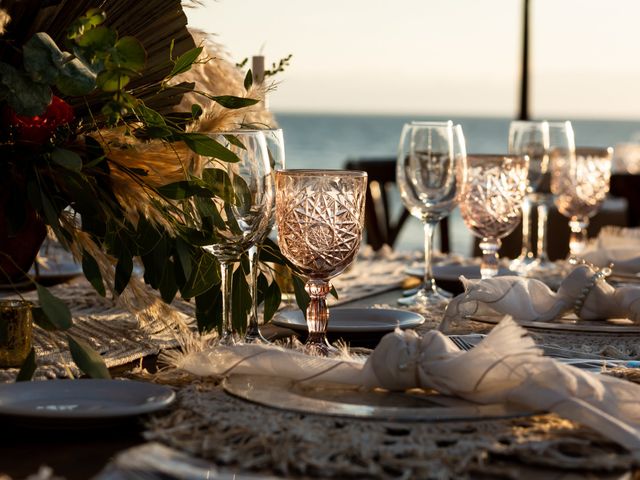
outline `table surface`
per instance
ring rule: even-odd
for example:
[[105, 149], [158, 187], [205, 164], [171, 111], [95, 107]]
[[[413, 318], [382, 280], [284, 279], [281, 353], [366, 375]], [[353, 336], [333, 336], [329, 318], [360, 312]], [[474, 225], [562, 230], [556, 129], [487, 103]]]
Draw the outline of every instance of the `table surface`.
[[[43, 464], [52, 468], [55, 474], [70, 480], [85, 480], [99, 473], [116, 453], [145, 442], [142, 436], [143, 427], [142, 418], [132, 421], [107, 425], [102, 428], [77, 428], [65, 430], [40, 428], [36, 425], [27, 427], [13, 424], [12, 419], [0, 417], [2, 432], [0, 439], [0, 472], [8, 475], [14, 479], [23, 478], [36, 472]], [[340, 306], [359, 307], [366, 307], [377, 304], [385, 304], [394, 305], [403, 292], [397, 289], [349, 302]], [[532, 478], [565, 479], [576, 478], [574, 473], [529, 468], [516, 464], [517, 469], [522, 470], [521, 480]], [[611, 479], [619, 479], [628, 478], [625, 473], [598, 474], [596, 478]], [[281, 335], [287, 332], [275, 327], [275, 331]]]

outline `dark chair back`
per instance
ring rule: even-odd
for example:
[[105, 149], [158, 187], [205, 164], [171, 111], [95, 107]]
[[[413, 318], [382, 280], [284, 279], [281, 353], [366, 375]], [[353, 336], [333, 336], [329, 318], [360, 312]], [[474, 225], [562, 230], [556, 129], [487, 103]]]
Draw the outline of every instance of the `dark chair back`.
[[[389, 196], [391, 188], [396, 182], [396, 158], [385, 158], [370, 158], [348, 159], [345, 165], [345, 169], [366, 171], [368, 175], [368, 184], [365, 211], [366, 242], [376, 250], [380, 249], [385, 244], [393, 247], [404, 224], [411, 214], [403, 207], [401, 212], [398, 216], [394, 216], [392, 210], [393, 204]], [[440, 250], [445, 253], [449, 251], [449, 242], [448, 223], [446, 218], [440, 222], [440, 237], [441, 241]]]

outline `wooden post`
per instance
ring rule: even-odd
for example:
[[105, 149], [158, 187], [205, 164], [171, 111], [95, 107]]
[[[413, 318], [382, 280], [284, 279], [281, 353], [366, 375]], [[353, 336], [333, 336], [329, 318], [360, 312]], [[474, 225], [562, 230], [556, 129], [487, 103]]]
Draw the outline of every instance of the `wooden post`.
[[520, 104], [518, 118], [520, 120], [527, 120], [530, 118], [529, 111], [529, 20], [530, 0], [523, 0], [523, 20], [522, 53], [521, 73], [520, 96]]

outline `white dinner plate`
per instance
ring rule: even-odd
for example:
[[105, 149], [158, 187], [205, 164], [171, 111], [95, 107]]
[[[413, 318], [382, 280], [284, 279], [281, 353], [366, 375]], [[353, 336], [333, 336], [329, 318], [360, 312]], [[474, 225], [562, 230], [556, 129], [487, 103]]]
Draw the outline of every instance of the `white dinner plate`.
[[[548, 321], [530, 321], [516, 320], [518, 324], [527, 329], [591, 333], [622, 334], [631, 334], [636, 336], [640, 334], [640, 326], [627, 319], [587, 320], [578, 319], [574, 316], [567, 316]], [[501, 315], [471, 315], [465, 318], [474, 321], [491, 324], [497, 324], [505, 317]]]
[[165, 386], [143, 382], [126, 380], [79, 379], [81, 380], [59, 380], [20, 382], [0, 385], [0, 414], [30, 419], [101, 420], [108, 420], [139, 415], [157, 411], [171, 404], [175, 399], [175, 391]]
[[[422, 315], [408, 311], [396, 309], [361, 308], [331, 308], [328, 329], [328, 333], [354, 333], [377, 332], [391, 332], [397, 327], [403, 329], [414, 328], [422, 324], [425, 320]], [[301, 309], [280, 311], [271, 321], [275, 325], [299, 331], [308, 331], [307, 324]]]
[[502, 404], [479, 405], [459, 398], [448, 397], [431, 390], [427, 391], [416, 389], [406, 392], [392, 392], [380, 390], [368, 391], [342, 385], [311, 386], [278, 377], [234, 375], [224, 379], [222, 386], [229, 394], [257, 404], [289, 411], [334, 416], [360, 418], [375, 420], [440, 422], [447, 421], [477, 421], [487, 419], [508, 418], [532, 415], [534, 412], [523, 408]]
[[[436, 280], [451, 281], [458, 281], [461, 275], [469, 279], [481, 279], [480, 265], [454, 265], [445, 265], [439, 266], [435, 264], [432, 268], [433, 275]], [[405, 270], [406, 275], [422, 278], [424, 275], [424, 267], [410, 267]], [[517, 273], [512, 271], [505, 267], [501, 267], [498, 271], [498, 276], [511, 275], [517, 275]]]

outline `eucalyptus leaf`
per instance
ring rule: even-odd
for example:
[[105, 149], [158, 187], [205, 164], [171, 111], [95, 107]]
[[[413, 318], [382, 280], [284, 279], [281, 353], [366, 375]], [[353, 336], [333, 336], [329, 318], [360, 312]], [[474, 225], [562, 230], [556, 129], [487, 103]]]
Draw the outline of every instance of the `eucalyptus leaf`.
[[49, 290], [41, 285], [36, 283], [37, 294], [40, 306], [49, 321], [59, 330], [68, 330], [72, 325], [72, 320], [70, 311], [66, 304], [63, 301], [51, 294]]
[[196, 319], [199, 332], [204, 333], [216, 329], [221, 332], [222, 324], [221, 291], [218, 285], [195, 297], [196, 311]]
[[99, 27], [87, 30], [80, 36], [75, 39], [76, 44], [81, 47], [90, 48], [99, 51], [104, 51], [116, 46], [117, 34], [114, 30], [104, 26], [97, 26]]
[[44, 313], [43, 309], [40, 307], [32, 307], [32, 318], [34, 323], [45, 330], [50, 331], [59, 331], [58, 327], [52, 323]]
[[184, 275], [188, 278], [192, 275], [192, 255], [191, 246], [185, 241], [181, 238], [177, 236], [175, 244], [177, 254], [179, 262], [182, 268]]
[[133, 269], [133, 262], [131, 254], [125, 249], [123, 249], [118, 256], [118, 262], [116, 266], [114, 284], [114, 288], [117, 293], [121, 294], [129, 283]]
[[229, 109], [237, 109], [246, 107], [251, 106], [257, 104], [260, 100], [254, 99], [234, 96], [226, 95], [221, 96], [214, 96], [211, 98], [222, 106]]
[[253, 83], [253, 75], [251, 70], [250, 68], [247, 72], [247, 73], [244, 80], [244, 86], [245, 90], [249, 90], [251, 87]]
[[202, 186], [197, 182], [186, 180], [182, 180], [165, 185], [157, 188], [158, 193], [169, 199], [176, 200], [182, 200], [197, 195], [208, 197], [212, 196], [212, 193], [206, 188]]
[[70, 353], [72, 358], [77, 366], [87, 375], [92, 378], [110, 379], [111, 377], [107, 367], [99, 353], [94, 350], [82, 340], [73, 338], [71, 335], [67, 335], [67, 339]]
[[110, 60], [120, 68], [126, 68], [135, 71], [140, 71], [143, 69], [146, 62], [146, 52], [143, 46], [135, 37], [130, 36], [126, 36], [121, 38], [115, 43], [115, 47], [111, 54]]
[[51, 153], [51, 157], [53, 162], [63, 167], [73, 171], [79, 172], [82, 168], [83, 164], [82, 159], [76, 152], [58, 147], [56, 147]]
[[203, 47], [197, 47], [190, 50], [179, 56], [176, 60], [173, 68], [168, 77], [172, 77], [190, 70], [193, 63], [196, 62], [203, 50]]
[[174, 265], [172, 261], [166, 261], [161, 280], [159, 285], [159, 289], [162, 299], [166, 303], [171, 303], [173, 300], [178, 290], [178, 286], [176, 281], [175, 270]]
[[44, 84], [54, 84], [60, 73], [59, 69], [53, 58], [62, 58], [62, 53], [50, 36], [43, 32], [39, 32], [30, 38], [23, 46], [23, 61], [24, 67], [34, 81]]
[[231, 312], [232, 316], [232, 326], [234, 331], [239, 332], [241, 336], [246, 330], [248, 319], [248, 314], [252, 305], [252, 300], [246, 274], [241, 267], [235, 269], [232, 279]]
[[292, 277], [296, 302], [298, 306], [303, 313], [306, 319], [308, 305], [309, 307], [310, 299], [309, 295], [305, 289], [305, 282], [299, 276], [292, 272]]
[[26, 381], [30, 381], [32, 378], [37, 366], [35, 361], [36, 357], [35, 349], [32, 347], [29, 352], [25, 360], [21, 366], [16, 378], [16, 382]]
[[[64, 94], [70, 96], [82, 96], [90, 93], [96, 88], [96, 73], [87, 65], [78, 58], [66, 58], [64, 62], [60, 67], [60, 75], [56, 82], [56, 87]], [[70, 56], [70, 54], [65, 55]]]
[[17, 114], [30, 116], [34, 116], [43, 114], [50, 103], [52, 98], [52, 93], [49, 85], [37, 82], [8, 64], [0, 62], [0, 82], [5, 92], [4, 97], [9, 105]]
[[130, 77], [123, 73], [118, 70], [106, 70], [98, 74], [96, 81], [98, 87], [102, 89], [105, 92], [115, 92], [124, 88], [130, 81]]
[[212, 157], [226, 162], [233, 163], [237, 162], [240, 160], [235, 153], [231, 151], [206, 134], [198, 133], [184, 133], [179, 136], [191, 150], [206, 157]]
[[193, 104], [191, 108], [192, 118], [194, 120], [198, 120], [202, 114], [203, 110], [201, 106], [197, 104]]
[[205, 251], [201, 251], [200, 255], [196, 259], [193, 265], [192, 272], [183, 288], [182, 286], [181, 293], [183, 298], [189, 298], [198, 297], [216, 285], [220, 283], [219, 266], [218, 262], [214, 255]]
[[273, 316], [278, 309], [280, 305], [281, 301], [281, 293], [280, 288], [276, 281], [272, 281], [265, 293], [264, 312], [264, 321], [266, 322], [270, 321]]
[[105, 288], [99, 266], [96, 260], [85, 250], [83, 250], [82, 263], [82, 267], [84, 275], [94, 288], [100, 295], [104, 297], [106, 293]]

